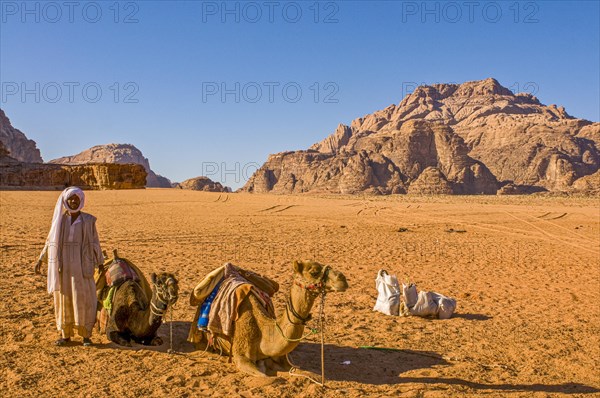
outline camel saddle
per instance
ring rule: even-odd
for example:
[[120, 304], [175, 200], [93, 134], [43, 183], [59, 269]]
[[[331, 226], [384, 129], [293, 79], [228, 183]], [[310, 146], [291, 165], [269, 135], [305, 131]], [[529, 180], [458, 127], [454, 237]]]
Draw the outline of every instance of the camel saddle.
[[[248, 282], [245, 289], [237, 290], [241, 300], [247, 294], [254, 294], [268, 311], [271, 313], [273, 310], [270, 298], [279, 290], [279, 284], [272, 279], [234, 265], [230, 263], [228, 263], [210, 272], [192, 291], [190, 297], [190, 305], [197, 307], [196, 313], [192, 322], [188, 337], [188, 341], [195, 343], [199, 343], [207, 339], [211, 333], [207, 333], [198, 329], [197, 324], [201, 314], [202, 305], [207, 298], [225, 278], [227, 269], [232, 270]], [[236, 316], [237, 309], [232, 309], [234, 320]], [[219, 336], [228, 340], [228, 336], [217, 333]]]
[[[232, 265], [231, 263], [227, 263], [222, 266], [212, 271], [199, 283], [196, 286], [191, 293], [190, 298], [190, 306], [196, 306], [201, 305], [210, 294], [219, 282], [223, 279], [226, 265]], [[254, 272], [242, 268], [238, 266], [234, 266], [241, 275], [260, 290], [266, 293], [271, 297], [279, 290], [279, 284], [275, 281], [267, 277], [262, 276]]]
[[[97, 325], [99, 331], [104, 332], [104, 328], [106, 324], [107, 319], [110, 315], [104, 306], [102, 301], [106, 291], [107, 296], [111, 288], [115, 288], [113, 294], [120, 285], [129, 278], [137, 283], [147, 298], [146, 305], [148, 305], [152, 296], [152, 289], [141, 270], [137, 266], [127, 259], [119, 257], [116, 250], [113, 250], [113, 259], [108, 259], [106, 255], [104, 264], [96, 269], [94, 277], [98, 301], [97, 306]], [[115, 266], [112, 276], [110, 275], [112, 267]], [[125, 275], [125, 279], [121, 279], [121, 275]]]

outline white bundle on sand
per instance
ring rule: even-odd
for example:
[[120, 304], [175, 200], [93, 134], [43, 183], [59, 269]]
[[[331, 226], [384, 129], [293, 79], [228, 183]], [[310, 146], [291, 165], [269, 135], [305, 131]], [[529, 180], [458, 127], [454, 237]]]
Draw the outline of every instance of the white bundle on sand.
[[373, 310], [381, 312], [387, 315], [399, 315], [400, 295], [400, 290], [396, 275], [390, 275], [384, 270], [379, 270], [376, 280], [376, 286], [378, 293], [378, 297]]
[[422, 291], [417, 293], [416, 285], [402, 283], [402, 302], [399, 310], [400, 316], [409, 316], [411, 315], [425, 317], [432, 316], [441, 319], [447, 319], [451, 317], [456, 308], [456, 300], [435, 292], [430, 292]]

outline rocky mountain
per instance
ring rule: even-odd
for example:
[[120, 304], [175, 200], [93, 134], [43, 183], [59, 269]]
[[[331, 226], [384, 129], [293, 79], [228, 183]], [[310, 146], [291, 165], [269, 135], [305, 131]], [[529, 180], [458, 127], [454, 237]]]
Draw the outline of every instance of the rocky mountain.
[[10, 121], [1, 108], [0, 111], [0, 142], [8, 152], [11, 157], [21, 162], [40, 163], [43, 161], [39, 150], [36, 145], [35, 141], [29, 139], [19, 130], [13, 127]]
[[186, 189], [203, 191], [208, 192], [231, 192], [231, 189], [228, 187], [224, 187], [221, 183], [213, 181], [207, 177], [203, 176], [192, 178], [179, 183], [179, 188]]
[[75, 185], [85, 189], [131, 189], [144, 188], [147, 174], [143, 166], [136, 164], [115, 164], [105, 163], [101, 164], [69, 165], [34, 163], [22, 162], [10, 156], [8, 150], [0, 142], [0, 189], [55, 189], [59, 190], [71, 185]]
[[[598, 171], [600, 160], [600, 124], [572, 117], [561, 107], [543, 104], [531, 94], [514, 94], [492, 78], [460, 84], [441, 84], [419, 87], [397, 104], [354, 120], [349, 126], [340, 124], [333, 134], [306, 150], [273, 154], [241, 189], [250, 192], [296, 193], [300, 192], [369, 193], [494, 194], [500, 189], [507, 193], [528, 193], [542, 190], [557, 191], [571, 191], [575, 182]], [[587, 186], [588, 179], [578, 183], [579, 188]]]
[[110, 163], [123, 164], [132, 163], [142, 165], [147, 172], [146, 187], [171, 188], [171, 181], [151, 171], [148, 159], [144, 157], [141, 151], [133, 145], [127, 144], [112, 144], [94, 146], [76, 155], [68, 156], [52, 160], [48, 163], [58, 164], [77, 165], [96, 163]]

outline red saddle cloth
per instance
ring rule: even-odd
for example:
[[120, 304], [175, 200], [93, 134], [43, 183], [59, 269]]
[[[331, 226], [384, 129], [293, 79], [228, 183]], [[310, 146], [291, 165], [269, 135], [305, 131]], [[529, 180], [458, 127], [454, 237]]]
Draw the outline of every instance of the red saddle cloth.
[[106, 281], [108, 286], [117, 286], [123, 282], [127, 280], [132, 280], [139, 281], [139, 278], [136, 272], [132, 269], [125, 260], [121, 259], [117, 259], [113, 261], [105, 275], [106, 277]]

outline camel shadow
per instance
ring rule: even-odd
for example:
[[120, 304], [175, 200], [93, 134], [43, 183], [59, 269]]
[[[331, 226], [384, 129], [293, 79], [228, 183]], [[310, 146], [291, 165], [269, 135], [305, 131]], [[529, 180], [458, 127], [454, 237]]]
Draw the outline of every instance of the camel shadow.
[[196, 349], [193, 344], [187, 341], [187, 339], [191, 323], [188, 321], [174, 321], [172, 322], [166, 322], [162, 324], [157, 333], [162, 339], [164, 343], [160, 346], [154, 347], [158, 352], [167, 352], [170, 348], [171, 344], [170, 340], [171, 326], [172, 323], [173, 339], [172, 343], [173, 349], [176, 353], [189, 353], [197, 350]]
[[552, 384], [548, 385], [544, 384], [488, 384], [473, 382], [456, 378], [413, 377], [398, 377], [399, 382], [406, 383], [437, 384], [458, 385], [467, 387], [476, 390], [487, 390], [511, 392], [540, 392], [551, 393], [574, 394], [588, 394], [599, 393], [600, 389], [592, 386], [588, 386], [580, 383], [572, 383]]
[[[442, 384], [463, 386], [475, 390], [486, 390], [512, 392], [538, 392], [572, 394], [590, 394], [600, 392], [599, 388], [578, 383], [547, 384], [484, 384], [456, 378], [430, 377], [401, 377], [403, 373], [413, 370], [422, 369], [426, 370], [434, 367], [452, 365], [440, 355], [434, 352], [413, 350], [408, 349], [404, 350], [369, 349], [339, 346], [331, 344], [325, 344], [325, 365], [326, 379], [336, 381], [347, 381], [373, 385], [392, 385], [404, 383], [416, 383], [429, 385]], [[316, 343], [302, 343], [290, 355], [291, 362], [302, 371], [312, 372], [317, 375], [321, 375], [321, 345]]]
[[481, 314], [461, 313], [456, 313], [452, 315], [452, 318], [459, 318], [467, 320], [478, 321], [485, 321], [493, 318], [490, 316], [485, 315]]
[[[144, 345], [131, 341], [131, 347], [122, 346], [110, 341], [106, 343], [95, 343], [94, 346], [97, 349], [115, 349], [136, 351], [142, 349], [159, 352], [167, 353], [171, 348], [171, 322], [166, 322], [159, 327], [157, 334], [163, 341], [163, 344], [158, 346]], [[189, 333], [190, 322], [178, 321], [174, 321], [172, 324], [173, 335], [172, 344], [172, 348], [175, 353], [189, 353], [197, 350], [196, 349], [193, 344], [187, 341], [188, 331]], [[71, 345], [78, 345], [72, 342]]]
[[[378, 385], [385, 384], [397, 384], [402, 382], [397, 375], [411, 370], [431, 368], [435, 366], [451, 365], [438, 354], [426, 351], [402, 350], [365, 349], [325, 344], [325, 367], [327, 380], [344, 381], [352, 381], [364, 384]], [[290, 355], [290, 359], [299, 369], [317, 374], [321, 374], [320, 352], [321, 348], [320, 344], [312, 343], [302, 343]], [[343, 363], [351, 361], [347, 366]]]

